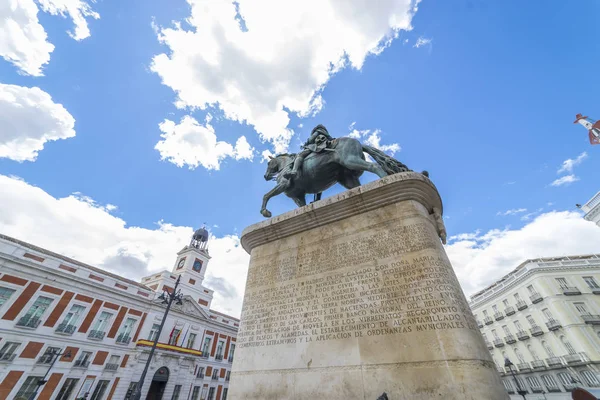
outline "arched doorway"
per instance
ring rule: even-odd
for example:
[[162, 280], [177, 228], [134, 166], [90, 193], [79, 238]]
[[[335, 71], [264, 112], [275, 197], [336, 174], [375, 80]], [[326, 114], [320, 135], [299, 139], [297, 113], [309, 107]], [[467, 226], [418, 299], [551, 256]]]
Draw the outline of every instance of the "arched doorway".
[[169, 377], [169, 372], [168, 368], [163, 366], [164, 367], [159, 368], [154, 375], [147, 395], [146, 400], [161, 400]]

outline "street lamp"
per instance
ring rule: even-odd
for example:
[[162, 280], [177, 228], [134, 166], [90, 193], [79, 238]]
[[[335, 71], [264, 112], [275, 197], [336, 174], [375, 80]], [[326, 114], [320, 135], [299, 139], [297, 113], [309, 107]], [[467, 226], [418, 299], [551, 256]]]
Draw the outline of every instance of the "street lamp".
[[182, 275], [179, 275], [172, 291], [171, 292], [165, 291], [157, 298], [162, 300], [162, 304], [166, 304], [167, 306], [164, 313], [161, 324], [158, 331], [155, 335], [152, 347], [150, 351], [149, 356], [144, 369], [133, 394], [132, 400], [140, 400], [142, 387], [150, 365], [152, 359], [161, 333], [172, 304], [174, 300], [177, 305], [182, 305], [183, 296], [181, 290], [177, 290]]
[[526, 400], [526, 395], [528, 392], [522, 388], [521, 388], [520, 384], [515, 375], [515, 373], [513, 369], [514, 364], [507, 358], [505, 358], [505, 367], [509, 368], [510, 371], [516, 384], [517, 389], [517, 393], [522, 396]]
[[50, 371], [59, 357], [64, 355], [65, 358], [71, 358], [71, 351], [69, 350], [66, 352], [61, 352], [61, 350], [53, 350], [51, 353], [52, 361], [50, 365], [43, 378], [36, 383], [36, 387], [33, 393], [30, 395], [29, 400], [34, 400], [39, 390], [47, 381], [46, 379]]

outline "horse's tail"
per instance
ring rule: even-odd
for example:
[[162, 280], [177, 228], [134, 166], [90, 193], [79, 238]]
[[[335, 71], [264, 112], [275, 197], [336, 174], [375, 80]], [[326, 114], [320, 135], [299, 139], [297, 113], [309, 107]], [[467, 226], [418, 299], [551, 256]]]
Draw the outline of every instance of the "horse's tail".
[[387, 155], [383, 152], [373, 147], [365, 145], [362, 146], [363, 151], [373, 158], [378, 165], [389, 175], [395, 174], [395, 173], [411, 171], [408, 167], [399, 161]]

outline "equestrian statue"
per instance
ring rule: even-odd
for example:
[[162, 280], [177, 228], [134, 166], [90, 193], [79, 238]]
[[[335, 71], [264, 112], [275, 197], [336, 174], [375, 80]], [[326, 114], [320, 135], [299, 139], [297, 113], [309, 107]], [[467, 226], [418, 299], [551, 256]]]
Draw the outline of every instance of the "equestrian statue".
[[[263, 216], [269, 218], [273, 214], [266, 208], [269, 199], [284, 192], [289, 197], [300, 207], [306, 205], [305, 194], [315, 194], [315, 199], [319, 200], [322, 192], [337, 183], [348, 189], [360, 186], [359, 178], [365, 170], [382, 177], [401, 172], [411, 171], [407, 166], [373, 147], [361, 144], [358, 140], [350, 137], [333, 138], [323, 125], [317, 125], [312, 131], [301, 152], [297, 154], [281, 154], [274, 157], [270, 157], [264, 177], [266, 181], [276, 180], [277, 184], [273, 189], [264, 195], [261, 210]], [[364, 153], [372, 157], [376, 163], [366, 161]], [[428, 172], [424, 171], [424, 175], [428, 176]]]

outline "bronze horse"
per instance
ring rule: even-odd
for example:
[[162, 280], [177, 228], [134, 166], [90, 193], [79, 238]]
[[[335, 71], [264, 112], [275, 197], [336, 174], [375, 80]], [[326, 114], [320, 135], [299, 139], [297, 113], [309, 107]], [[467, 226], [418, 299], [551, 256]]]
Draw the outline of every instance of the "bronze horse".
[[[336, 183], [340, 183], [345, 188], [350, 189], [360, 186], [359, 178], [365, 170], [376, 174], [380, 177], [410, 170], [403, 164], [375, 148], [361, 144], [358, 140], [348, 137], [341, 137], [330, 142], [329, 151], [311, 154], [307, 156], [296, 176], [290, 179], [289, 174], [297, 154], [281, 154], [274, 157], [270, 157], [264, 177], [266, 181], [276, 179], [277, 185], [273, 189], [264, 195], [261, 210], [263, 216], [269, 218], [273, 214], [266, 208], [269, 199], [284, 192], [289, 197], [300, 207], [306, 205], [305, 197], [307, 193], [319, 194]], [[370, 155], [377, 163], [372, 163], [365, 160], [364, 152]]]

